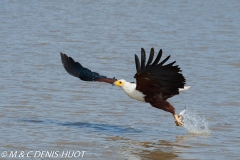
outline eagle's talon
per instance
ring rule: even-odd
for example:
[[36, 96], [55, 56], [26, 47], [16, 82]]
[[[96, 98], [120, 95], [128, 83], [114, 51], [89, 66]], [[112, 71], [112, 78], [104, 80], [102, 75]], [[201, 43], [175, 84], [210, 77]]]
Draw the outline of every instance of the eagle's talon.
[[178, 114], [180, 115], [177, 115], [180, 121], [182, 121], [182, 115]]
[[176, 126], [183, 126], [182, 117], [181, 115], [176, 115], [175, 113], [174, 117], [174, 121], [175, 119]]

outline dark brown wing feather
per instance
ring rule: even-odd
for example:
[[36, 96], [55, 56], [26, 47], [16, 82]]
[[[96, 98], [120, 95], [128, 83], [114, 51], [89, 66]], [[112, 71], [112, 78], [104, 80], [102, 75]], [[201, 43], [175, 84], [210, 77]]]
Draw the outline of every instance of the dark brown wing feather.
[[148, 65], [151, 64], [153, 60], [154, 56], [154, 50], [155, 49], [151, 48], [148, 61], [146, 66], [150, 66]]
[[[183, 88], [185, 83], [185, 79], [183, 75], [179, 72], [182, 72], [178, 66], [174, 66], [172, 65], [176, 62], [175, 61], [166, 65], [163, 64], [171, 57], [169, 56], [159, 63], [160, 60], [162, 55], [162, 50], [160, 50], [154, 62], [152, 63], [151, 63], [153, 59], [154, 55], [154, 49], [152, 48], [150, 52], [149, 60], [148, 61], [146, 66], [142, 65], [143, 64], [145, 65], [145, 59], [141, 59], [142, 64], [140, 69], [140, 66], [139, 69], [135, 75], [134, 78], [136, 78], [137, 84], [137, 85], [136, 89], [142, 92], [147, 96], [152, 95], [161, 95], [163, 99], [167, 100], [166, 99], [178, 94], [179, 94], [179, 88]], [[135, 55], [136, 59], [138, 59], [137, 55]], [[139, 63], [139, 61], [135, 63]], [[145, 56], [140, 56], [143, 57]]]
[[118, 80], [114, 78], [108, 78], [105, 76], [103, 76], [96, 72], [93, 72], [87, 68], [83, 67], [79, 62], [75, 62], [72, 58], [67, 56], [66, 54], [60, 53], [61, 57], [62, 63], [66, 71], [71, 75], [80, 79], [84, 81], [95, 81], [104, 82], [112, 84], [116, 81]]
[[161, 59], [162, 53], [162, 51], [161, 48], [155, 60], [151, 66], [153, 66], [157, 65], [160, 59]]
[[135, 55], [135, 59], [136, 69], [137, 72], [141, 69], [139, 59], [137, 55]]
[[146, 58], [145, 50], [142, 48], [141, 51], [141, 70], [143, 70], [145, 66]]

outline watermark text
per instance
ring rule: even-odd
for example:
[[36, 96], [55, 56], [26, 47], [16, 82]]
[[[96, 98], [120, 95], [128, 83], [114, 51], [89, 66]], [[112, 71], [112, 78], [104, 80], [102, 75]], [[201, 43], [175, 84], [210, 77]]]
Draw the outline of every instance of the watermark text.
[[86, 151], [73, 150], [70, 150], [66, 151], [2, 151], [0, 157], [9, 158], [83, 158], [86, 152]]

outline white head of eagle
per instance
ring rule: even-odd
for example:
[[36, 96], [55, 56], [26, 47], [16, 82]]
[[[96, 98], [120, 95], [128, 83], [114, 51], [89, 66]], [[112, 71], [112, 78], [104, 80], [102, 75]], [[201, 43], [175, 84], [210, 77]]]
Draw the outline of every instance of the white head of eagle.
[[114, 85], [115, 85], [122, 88], [127, 95], [132, 98], [140, 101], [145, 102], [144, 97], [146, 96], [143, 93], [137, 90], [136, 89], [136, 85], [135, 83], [131, 83], [124, 80], [125, 79], [121, 79], [116, 81], [115, 80]]

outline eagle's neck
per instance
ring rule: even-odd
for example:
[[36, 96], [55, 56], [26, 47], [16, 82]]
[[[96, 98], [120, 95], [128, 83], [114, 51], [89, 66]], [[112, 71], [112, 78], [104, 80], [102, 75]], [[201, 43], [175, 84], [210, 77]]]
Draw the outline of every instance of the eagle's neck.
[[136, 84], [134, 83], [125, 82], [123, 86], [122, 87], [122, 88], [128, 96], [132, 98], [140, 101], [145, 102], [145, 98], [144, 100], [145, 95], [141, 92], [137, 90], [136, 89]]

